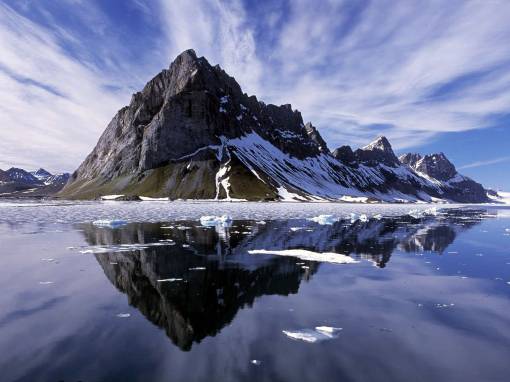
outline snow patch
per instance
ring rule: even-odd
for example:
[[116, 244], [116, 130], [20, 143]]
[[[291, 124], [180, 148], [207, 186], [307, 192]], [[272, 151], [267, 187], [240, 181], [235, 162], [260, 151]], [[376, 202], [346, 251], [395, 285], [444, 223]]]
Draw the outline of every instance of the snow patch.
[[346, 264], [359, 263], [349, 256], [341, 254], [330, 252], [326, 252], [320, 253], [302, 249], [274, 250], [267, 250], [261, 249], [259, 250], [249, 250], [248, 253], [251, 254], [264, 254], [281, 256], [285, 256], [296, 257], [302, 260], [313, 261], [326, 262], [340, 264]]

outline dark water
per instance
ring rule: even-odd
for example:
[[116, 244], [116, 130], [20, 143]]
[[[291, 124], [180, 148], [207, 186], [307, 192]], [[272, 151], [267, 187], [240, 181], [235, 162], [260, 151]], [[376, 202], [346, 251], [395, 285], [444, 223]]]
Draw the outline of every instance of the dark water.
[[[305, 219], [265, 220], [235, 220], [231, 226], [203, 227], [198, 220], [130, 224], [114, 229], [97, 227], [90, 223], [69, 224], [21, 223], [0, 225], [0, 290], [0, 381], [509, 381], [510, 372], [510, 213], [494, 209], [453, 209], [444, 214], [415, 218], [405, 214], [352, 222], [344, 219], [331, 225], [321, 225]], [[294, 257], [247, 253], [255, 249], [277, 250], [295, 249], [346, 254], [360, 261], [355, 264], [337, 264], [304, 260]], [[283, 332], [312, 335], [314, 343], [290, 337]], [[343, 328], [332, 333], [316, 331], [319, 326]]]

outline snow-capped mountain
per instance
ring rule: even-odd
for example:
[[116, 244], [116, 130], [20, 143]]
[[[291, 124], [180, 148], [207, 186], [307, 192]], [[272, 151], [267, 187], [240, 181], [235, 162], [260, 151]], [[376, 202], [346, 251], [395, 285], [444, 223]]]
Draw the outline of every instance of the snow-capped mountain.
[[218, 66], [211, 66], [204, 57], [197, 57], [192, 49], [180, 54], [170, 66], [148, 82], [142, 91], [134, 94], [129, 105], [119, 110], [100, 138], [95, 148], [75, 172], [60, 195], [72, 198], [96, 198], [102, 195], [117, 194], [178, 198], [272, 200], [351, 200], [402, 202], [422, 201], [487, 202], [488, 198], [483, 187], [470, 179], [442, 168], [436, 168], [420, 157], [425, 164], [412, 163], [405, 158], [399, 161], [386, 137], [380, 137], [366, 146], [354, 151], [348, 146], [340, 147], [331, 153], [319, 132], [311, 123], [305, 124], [300, 113], [289, 105], [278, 106], [262, 102], [242, 92], [238, 83]]
[[41, 167], [38, 170], [30, 172], [33, 176], [40, 180], [40, 181], [45, 182], [45, 180], [51, 176], [53, 175]]
[[32, 196], [43, 196], [53, 194], [61, 190], [70, 178], [70, 173], [55, 174], [55, 176], [42, 168], [36, 171], [29, 172], [23, 169], [14, 167], [4, 171], [0, 169], [0, 196], [23, 196], [27, 197]]

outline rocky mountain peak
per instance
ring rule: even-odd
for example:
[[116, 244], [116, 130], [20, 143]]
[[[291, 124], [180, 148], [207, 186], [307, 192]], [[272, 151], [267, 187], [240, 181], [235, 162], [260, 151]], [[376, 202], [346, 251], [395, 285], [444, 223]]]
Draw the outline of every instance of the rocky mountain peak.
[[456, 168], [447, 158], [444, 153], [440, 152], [440, 153], [431, 154], [423, 156], [415, 153], [408, 153], [399, 157], [400, 162], [407, 165], [414, 170], [441, 181], [446, 181], [454, 178], [457, 174]]
[[365, 146], [360, 149], [356, 150], [355, 155], [359, 161], [370, 166], [374, 166], [380, 163], [384, 164], [391, 167], [396, 167], [400, 165], [400, 163], [398, 159], [394, 153], [390, 143], [387, 138], [383, 136], [379, 136], [376, 140]]
[[379, 150], [388, 153], [394, 154], [390, 143], [386, 137], [384, 136], [379, 136], [373, 141], [367, 145], [363, 147], [362, 146], [362, 150], [370, 151], [375, 150]]
[[402, 155], [398, 158], [401, 163], [407, 165], [414, 168], [415, 164], [420, 160], [423, 159], [421, 155], [417, 153], [407, 153]]
[[49, 177], [53, 175], [52, 174], [46, 170], [42, 168], [37, 169], [39, 170], [33, 171], [32, 170], [31, 174], [41, 181], [43, 181]]
[[326, 143], [321, 136], [319, 132], [316, 128], [317, 127], [313, 126], [311, 122], [307, 122], [305, 125], [305, 129], [308, 136], [316, 143], [318, 147], [321, 152], [329, 152], [329, 150]]
[[457, 175], [457, 172], [455, 167], [442, 152], [440, 153], [426, 155], [420, 160], [415, 164], [415, 170], [427, 174], [427, 175], [439, 180], [444, 181], [451, 179]]
[[350, 166], [356, 166], [358, 162], [357, 161], [356, 157], [350, 146], [346, 145], [344, 145], [334, 150], [332, 154], [335, 158], [339, 160], [343, 163]]

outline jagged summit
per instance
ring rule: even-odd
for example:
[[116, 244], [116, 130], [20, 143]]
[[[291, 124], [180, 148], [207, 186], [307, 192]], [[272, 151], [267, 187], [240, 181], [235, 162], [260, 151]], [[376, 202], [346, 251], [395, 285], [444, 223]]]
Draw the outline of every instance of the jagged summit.
[[214, 66], [190, 49], [177, 56], [171, 64], [148, 82], [141, 91], [134, 94], [129, 105], [119, 110], [107, 127], [93, 150], [75, 172], [60, 196], [74, 198], [94, 198], [110, 194], [139, 195], [170, 198], [271, 200], [280, 199], [305, 200], [327, 199], [334, 200], [347, 196], [366, 196], [372, 199], [389, 201], [442, 199], [462, 201], [466, 197], [457, 189], [434, 182], [407, 166], [403, 166], [395, 155], [385, 136], [354, 152], [347, 146], [339, 148], [332, 154], [313, 123], [304, 124], [301, 113], [289, 104], [279, 106], [265, 103], [244, 93], [239, 84], [218, 65]]
[[52, 174], [46, 170], [42, 168], [39, 168], [38, 170], [30, 172], [30, 173], [38, 179], [42, 181], [46, 180], [48, 177], [52, 176]]
[[318, 147], [320, 152], [329, 152], [329, 149], [326, 143], [315, 126], [314, 127], [310, 121], [305, 124], [305, 128], [306, 132], [310, 138], [311, 139], [316, 143]]
[[369, 151], [376, 150], [385, 151], [383, 152], [394, 154], [390, 143], [386, 137], [384, 136], [378, 136], [375, 140], [370, 143], [362, 148], [362, 150]]
[[394, 153], [390, 143], [387, 138], [383, 136], [379, 136], [378, 138], [369, 144], [355, 151], [355, 154], [358, 160], [359, 161], [366, 164], [370, 166], [375, 166], [381, 163], [391, 167], [397, 167], [400, 163], [398, 159]]
[[440, 152], [440, 153], [431, 154], [423, 156], [409, 153], [404, 155], [399, 158], [401, 162], [410, 166], [415, 170], [434, 178], [442, 181], [446, 181], [452, 179], [458, 174], [456, 168], [447, 158], [444, 153]]

